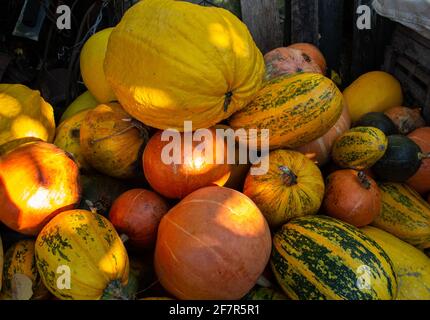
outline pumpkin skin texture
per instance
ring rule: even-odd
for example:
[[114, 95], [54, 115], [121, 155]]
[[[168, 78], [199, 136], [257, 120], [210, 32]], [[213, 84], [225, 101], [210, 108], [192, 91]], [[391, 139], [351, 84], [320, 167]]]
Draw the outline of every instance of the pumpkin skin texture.
[[260, 144], [263, 133], [261, 129], [269, 129], [270, 149], [276, 149], [281, 147], [296, 148], [304, 145], [324, 135], [333, 127], [341, 115], [343, 107], [343, 101], [342, 94], [331, 80], [319, 74], [311, 74], [304, 73], [296, 75], [280, 77], [267, 82], [253, 101], [241, 111], [235, 114], [230, 120], [230, 126], [235, 130], [243, 128], [248, 131], [252, 129], [259, 129], [256, 135], [251, 133], [247, 135], [248, 139], [258, 138]]
[[315, 61], [311, 60], [313, 58], [301, 50], [293, 48], [283, 47], [274, 50], [267, 53], [264, 57], [266, 68], [265, 80], [267, 81], [285, 75], [291, 75], [304, 72], [311, 73], [323, 73], [320, 68]]
[[[426, 158], [422, 160], [422, 163], [419, 169], [407, 182], [407, 184], [421, 194], [424, 195], [430, 192], [430, 158]], [[407, 136], [416, 143], [424, 154], [430, 153], [430, 127], [425, 127], [416, 130]]]
[[327, 178], [326, 193], [323, 204], [324, 211], [330, 216], [348, 223], [357, 227], [362, 227], [370, 224], [381, 211], [382, 205], [380, 191], [375, 181], [364, 173], [353, 170], [340, 170], [333, 173]]
[[[227, 164], [227, 147], [224, 139], [216, 139], [216, 130], [212, 128], [208, 130], [212, 133], [213, 142], [212, 159], [206, 159], [205, 155], [199, 152], [196, 152], [197, 148], [202, 142], [185, 139], [185, 135], [181, 132], [180, 139], [174, 139], [171, 141], [162, 141], [163, 131], [157, 132], [149, 141], [144, 151], [143, 158], [143, 165], [145, 177], [152, 188], [160, 194], [168, 198], [175, 199], [181, 199], [197, 189], [211, 185], [216, 185], [223, 186], [229, 178], [230, 174], [230, 165]], [[171, 150], [170, 146], [179, 150], [180, 150], [180, 164], [171, 163], [167, 165], [163, 160], [163, 150]], [[224, 160], [222, 164], [216, 164], [217, 150], [224, 150]], [[192, 150], [192, 152], [187, 152], [187, 150]]]
[[80, 56], [80, 67], [83, 80], [86, 86], [98, 102], [103, 103], [113, 102], [117, 100], [113, 91], [106, 79], [103, 66], [109, 38], [112, 32], [113, 28], [107, 28], [94, 34], [87, 40], [82, 48]]
[[320, 50], [315, 45], [308, 43], [296, 43], [289, 46], [287, 47], [290, 48], [296, 49], [300, 50], [309, 56], [319, 67], [323, 74], [326, 74], [327, 69], [327, 65], [326, 60], [324, 56]]
[[[391, 260], [379, 245], [355, 227], [330, 217], [322, 216], [308, 216], [295, 219], [285, 225], [274, 235], [271, 261], [271, 265], [279, 284], [287, 295], [294, 300], [394, 300], [397, 294], [397, 283]], [[367, 272], [368, 279], [365, 281], [369, 288], [361, 287], [357, 281], [362, 280], [363, 272]], [[363, 270], [363, 266], [367, 266], [367, 270]]]
[[126, 179], [135, 177], [138, 173], [140, 169], [140, 158], [149, 136], [149, 130], [141, 124], [132, 119], [117, 103], [112, 103], [108, 104], [103, 104], [89, 111], [81, 124], [80, 135], [80, 139], [81, 151], [88, 163], [95, 169], [102, 173], [110, 176], [116, 178]]
[[163, 217], [159, 227], [155, 255], [155, 269], [159, 279], [164, 288], [179, 299], [224, 300], [230, 300], [241, 299], [254, 286], [269, 260], [271, 245], [271, 237], [268, 225], [262, 214], [252, 201], [241, 193], [234, 190], [215, 186], [200, 189], [186, 197]]
[[[205, 7], [181, 1], [161, 0], [140, 1], [129, 9], [111, 34], [104, 64], [106, 76], [120, 102], [128, 113], [149, 126], [161, 129], [176, 129], [183, 132], [185, 119], [193, 122], [194, 129], [211, 127], [240, 110], [253, 99], [260, 87], [264, 76], [264, 60], [245, 25], [235, 16], [226, 10], [213, 7]], [[128, 48], [126, 56], [124, 52], [124, 48]]]
[[263, 175], [253, 175], [249, 173], [245, 182], [243, 193], [255, 202], [264, 215], [272, 229], [278, 228], [291, 219], [297, 217], [316, 214], [320, 208], [324, 195], [325, 186], [321, 172], [317, 166], [310, 160], [302, 154], [298, 152], [285, 150], [272, 151], [267, 157], [269, 157], [269, 170], [267, 174]]
[[296, 149], [298, 151], [304, 154], [309, 158], [315, 162], [319, 166], [323, 166], [328, 163], [330, 159], [331, 153], [332, 148], [337, 138], [348, 130], [349, 130], [351, 126], [351, 122], [347, 106], [344, 106], [341, 116], [336, 123], [326, 134], [319, 138], [303, 146]]
[[350, 112], [352, 121], [355, 122], [359, 120], [364, 114], [371, 112], [383, 112], [392, 107], [402, 105], [403, 101], [403, 96], [401, 86], [398, 80], [389, 74], [381, 71], [373, 71], [365, 74], [361, 76], [350, 85], [343, 93]]
[[366, 114], [357, 121], [353, 126], [360, 127], [373, 127], [377, 128], [383, 132], [387, 136], [391, 135], [398, 134], [398, 130], [396, 126], [390, 118], [382, 112], [371, 112]]
[[[98, 214], [83, 210], [70, 210], [62, 213], [51, 220], [43, 229], [38, 236], [36, 242], [36, 256], [38, 270], [46, 287], [58, 298], [64, 300], [90, 300], [122, 298], [122, 290], [128, 281], [129, 265], [128, 255], [122, 242], [111, 223], [105, 218]], [[59, 265], [69, 266], [71, 272], [70, 289], [60, 289], [57, 285], [56, 270]]]
[[413, 109], [405, 107], [394, 107], [386, 111], [385, 114], [391, 119], [398, 129], [399, 133], [403, 135], [406, 135], [417, 129], [426, 126], [425, 120], [421, 116], [421, 109]]
[[378, 215], [371, 225], [376, 227], [392, 234], [402, 240], [422, 249], [430, 248], [430, 205], [417, 193], [405, 184], [395, 183], [380, 183], [379, 187], [381, 191], [382, 199], [382, 209], [380, 215]]
[[0, 84], [0, 146], [13, 140], [32, 137], [40, 139], [47, 142], [52, 142], [55, 134], [55, 125], [54, 114], [52, 106], [48, 103], [40, 96], [40, 92], [19, 84]]
[[143, 189], [133, 189], [126, 192], [117, 198], [113, 204], [109, 214], [109, 218], [116, 230], [127, 237], [130, 244], [139, 249], [148, 249], [154, 247], [157, 236], [158, 227], [162, 217], [166, 214], [169, 209], [167, 202], [154, 192]]
[[337, 139], [334, 144], [332, 152], [333, 161], [342, 168], [349, 168], [358, 170], [362, 170], [370, 168], [379, 160], [384, 156], [388, 146], [388, 139], [382, 131], [373, 127], [358, 127], [349, 130]]
[[369, 226], [360, 230], [380, 245], [390, 258], [392, 262], [397, 276], [398, 288], [398, 292], [396, 300], [430, 300], [430, 260], [423, 252], [390, 234], [382, 230]]
[[86, 91], [83, 93], [74, 100], [66, 109], [63, 113], [60, 119], [60, 123], [61, 123], [67, 119], [70, 118], [76, 114], [82, 112], [82, 111], [95, 108], [96, 106], [100, 104], [89, 91]]
[[43, 142], [33, 142], [22, 145], [0, 158], [0, 220], [11, 229], [27, 235], [36, 235], [51, 218], [63, 211], [75, 208], [79, 202], [81, 189], [79, 179], [79, 170], [77, 164], [68, 157], [66, 153], [54, 145]]

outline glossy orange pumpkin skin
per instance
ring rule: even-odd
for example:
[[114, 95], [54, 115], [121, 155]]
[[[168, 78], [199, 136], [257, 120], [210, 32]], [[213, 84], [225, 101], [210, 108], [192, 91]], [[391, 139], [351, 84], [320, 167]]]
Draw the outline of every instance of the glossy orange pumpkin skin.
[[225, 300], [240, 299], [253, 287], [266, 267], [271, 252], [271, 237], [269, 228], [265, 219], [254, 203], [242, 193], [231, 189], [214, 186], [201, 189], [191, 194], [185, 198], [165, 215], [160, 223], [155, 254], [155, 269], [161, 283], [171, 294], [180, 299]]
[[[417, 173], [407, 181], [407, 184], [421, 194], [424, 195], [430, 191], [430, 158], [422, 159], [422, 164], [419, 169]], [[410, 138], [416, 143], [417, 143], [423, 153], [430, 153], [430, 127], [424, 127], [416, 130], [407, 136]]]
[[151, 191], [143, 189], [132, 189], [119, 196], [114, 202], [109, 214], [109, 218], [115, 228], [119, 233], [127, 236], [131, 245], [140, 249], [147, 249], [153, 247], [156, 240], [158, 227], [162, 217], [166, 214], [169, 208], [168, 204], [162, 197]]
[[317, 63], [324, 75], [326, 73], [327, 67], [326, 59], [325, 58], [321, 51], [315, 45], [308, 43], [296, 43], [289, 46], [288, 45], [289, 48], [298, 49], [302, 51], [310, 57], [313, 61]]
[[[206, 161], [203, 154], [194, 154], [195, 149], [201, 142], [194, 141], [190, 142], [184, 138], [184, 133], [181, 133], [181, 138], [171, 142], [167, 141], [162, 141], [162, 131], [157, 132], [149, 141], [144, 151], [143, 158], [143, 165], [145, 177], [153, 189], [160, 194], [168, 198], [176, 199], [180, 199], [200, 188], [212, 185], [216, 185], [223, 186], [229, 178], [231, 169], [227, 162], [226, 142], [220, 139], [216, 139], [216, 134], [215, 129], [210, 128], [213, 138], [213, 157], [210, 162]], [[165, 147], [168, 148], [169, 143], [173, 143], [181, 152], [180, 164], [166, 164], [163, 160], [162, 154]], [[224, 148], [224, 154], [225, 158], [223, 164], [216, 164], [216, 149], [221, 150]], [[186, 151], [190, 149], [194, 151], [190, 154]]]
[[317, 63], [313, 61], [311, 57], [302, 51], [297, 49], [285, 47], [281, 47], [271, 51], [264, 56], [266, 67], [266, 72], [265, 79], [266, 81], [285, 75], [291, 75], [302, 72], [311, 73], [323, 73]]
[[303, 146], [296, 149], [298, 151], [304, 154], [318, 165], [321, 166], [325, 165], [330, 160], [331, 150], [333, 146], [336, 139], [351, 128], [351, 120], [347, 106], [345, 105], [342, 112], [341, 116], [336, 123], [326, 134], [319, 138]]
[[18, 232], [29, 235], [36, 235], [48, 221], [60, 212], [75, 208], [79, 202], [81, 192], [78, 166], [66, 153], [54, 145], [43, 142], [33, 142], [22, 145], [0, 158], [0, 220], [10, 228]]
[[371, 178], [365, 175], [364, 172], [360, 172], [353, 170], [339, 170], [328, 176], [326, 186], [326, 192], [322, 207], [326, 214], [333, 217], [358, 227], [362, 227], [372, 223], [376, 216], [380, 214], [382, 206], [381, 193], [375, 181]]

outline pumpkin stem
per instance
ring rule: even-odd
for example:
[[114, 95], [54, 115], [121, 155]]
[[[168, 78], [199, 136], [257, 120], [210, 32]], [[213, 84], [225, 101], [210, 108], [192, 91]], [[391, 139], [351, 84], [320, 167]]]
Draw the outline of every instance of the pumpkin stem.
[[297, 178], [298, 178], [291, 170], [291, 169], [285, 166], [280, 166], [279, 168], [283, 174], [282, 177], [285, 184], [289, 186], [292, 186], [297, 184]]
[[225, 94], [224, 108], [224, 112], [227, 112], [229, 106], [231, 102], [233, 94], [231, 91], [230, 91]]
[[124, 288], [121, 283], [121, 282], [118, 278], [117, 280], [111, 281], [108, 285], [104, 291], [101, 299], [104, 300], [130, 300], [130, 297], [125, 294], [124, 292]]
[[118, 132], [112, 134], [98, 139], [94, 139], [90, 141], [91, 146], [92, 145], [99, 142], [109, 139], [116, 136], [119, 136], [134, 128], [136, 128], [139, 132], [141, 136], [148, 140], [149, 136], [149, 133], [147, 128], [142, 124], [136, 120], [134, 119], [123, 119], [123, 121], [128, 122], [130, 122], [130, 126], [123, 129]]
[[123, 243], [126, 243], [129, 239], [129, 238], [126, 234], [122, 234], [121, 233], [120, 238]]
[[357, 175], [357, 176], [362, 187], [363, 187], [368, 190], [371, 188], [371, 183], [368, 178], [364, 171], [359, 171]]

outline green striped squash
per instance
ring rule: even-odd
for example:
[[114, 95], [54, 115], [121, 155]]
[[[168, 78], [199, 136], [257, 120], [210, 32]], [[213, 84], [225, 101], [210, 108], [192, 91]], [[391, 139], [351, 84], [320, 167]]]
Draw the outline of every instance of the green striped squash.
[[[264, 133], [261, 129], [269, 129], [270, 149], [275, 149], [280, 147], [297, 148], [321, 137], [333, 127], [341, 115], [343, 107], [343, 99], [342, 94], [331, 80], [319, 74], [302, 73], [291, 76], [280, 77], [267, 82], [250, 104], [230, 118], [230, 125], [234, 130], [245, 129], [248, 134], [239, 137], [244, 139], [260, 141]], [[249, 130], [257, 129], [256, 133]]]
[[372, 224], [376, 227], [386, 231], [394, 235], [402, 240], [422, 249], [430, 248], [430, 205], [416, 192], [405, 184], [395, 183], [380, 183], [379, 187], [381, 191], [382, 199], [382, 209], [380, 215], [376, 218]]
[[370, 168], [380, 159], [384, 156], [388, 146], [388, 140], [384, 133], [380, 129], [372, 127], [356, 127], [346, 132], [335, 141], [332, 151], [332, 158], [336, 164], [344, 168], [349, 168], [359, 170]]
[[381, 247], [358, 229], [341, 221], [325, 216], [307, 216], [295, 219], [285, 225], [274, 235], [271, 263], [277, 281], [288, 296], [295, 300], [391, 300], [396, 298], [397, 292], [397, 282], [392, 263], [388, 256]]

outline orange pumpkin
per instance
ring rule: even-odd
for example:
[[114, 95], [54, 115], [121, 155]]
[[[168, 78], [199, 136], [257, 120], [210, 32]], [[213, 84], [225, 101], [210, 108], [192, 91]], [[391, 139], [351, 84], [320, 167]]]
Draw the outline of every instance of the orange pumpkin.
[[325, 197], [323, 203], [323, 209], [328, 215], [340, 220], [342, 220], [357, 227], [362, 227], [372, 223], [376, 216], [380, 214], [382, 206], [381, 195], [379, 188], [374, 180], [361, 171], [349, 170], [340, 170], [333, 173], [327, 178], [326, 191]]
[[271, 249], [271, 235], [266, 221], [260, 211], [252, 201], [240, 192], [231, 189], [214, 186], [201, 189], [189, 195], [173, 208], [163, 217], [159, 227], [155, 255], [155, 269], [161, 283], [171, 294], [180, 299], [223, 300], [240, 299], [254, 286], [267, 265]]
[[145, 249], [153, 247], [155, 243], [157, 234], [158, 226], [162, 217], [166, 214], [169, 208], [165, 200], [155, 193], [144, 189], [132, 189], [119, 196], [114, 202], [109, 214], [109, 218], [117, 231], [127, 237], [130, 244], [139, 249]]
[[302, 51], [294, 48], [282, 47], [269, 52], [264, 57], [265, 62], [266, 66], [266, 71], [265, 80], [269, 80], [285, 75], [294, 74], [302, 72], [313, 73], [318, 73], [322, 74], [321, 70], [317, 63], [308, 55]]
[[[216, 138], [216, 132], [214, 128], [209, 129], [213, 140], [208, 143], [213, 146], [212, 157], [204, 152], [197, 152], [197, 148], [203, 142], [185, 139], [184, 133], [178, 133], [178, 138], [171, 141], [162, 141], [163, 131], [158, 131], [149, 141], [144, 151], [143, 158], [143, 165], [145, 177], [153, 189], [162, 195], [168, 198], [182, 198], [194, 191], [200, 188], [211, 185], [215, 185], [224, 186], [230, 175], [230, 167], [227, 163], [227, 157], [226, 144], [224, 140]], [[216, 164], [217, 150], [224, 150], [224, 160], [222, 164]], [[179, 159], [173, 159], [176, 150]], [[165, 159], [171, 155], [172, 159]], [[171, 133], [164, 131], [167, 135]]]
[[406, 107], [393, 107], [386, 111], [385, 113], [393, 122], [401, 134], [406, 135], [417, 129], [425, 126], [426, 124], [424, 119], [422, 118], [420, 109], [414, 109]]
[[49, 220], [60, 212], [74, 208], [79, 202], [80, 196], [79, 170], [76, 163], [70, 159], [64, 151], [52, 144], [41, 142], [31, 142], [22, 145], [0, 158], [0, 220], [11, 229], [27, 235], [36, 235]]
[[325, 74], [327, 69], [327, 65], [326, 60], [324, 56], [320, 50], [315, 45], [308, 43], [296, 43], [289, 46], [287, 47], [289, 48], [298, 49], [300, 50], [309, 56], [320, 68], [323, 74]]
[[[407, 181], [407, 184], [421, 194], [425, 194], [430, 192], [430, 158], [422, 159], [422, 163], [419, 169], [415, 175]], [[423, 127], [425, 128], [420, 128], [408, 135], [421, 149], [423, 153], [430, 153], [430, 127]]]
[[319, 138], [303, 146], [296, 149], [298, 151], [306, 155], [310, 159], [320, 166], [326, 165], [330, 158], [331, 150], [336, 139], [351, 128], [351, 120], [347, 106], [345, 105], [341, 116], [336, 123], [326, 134]]

